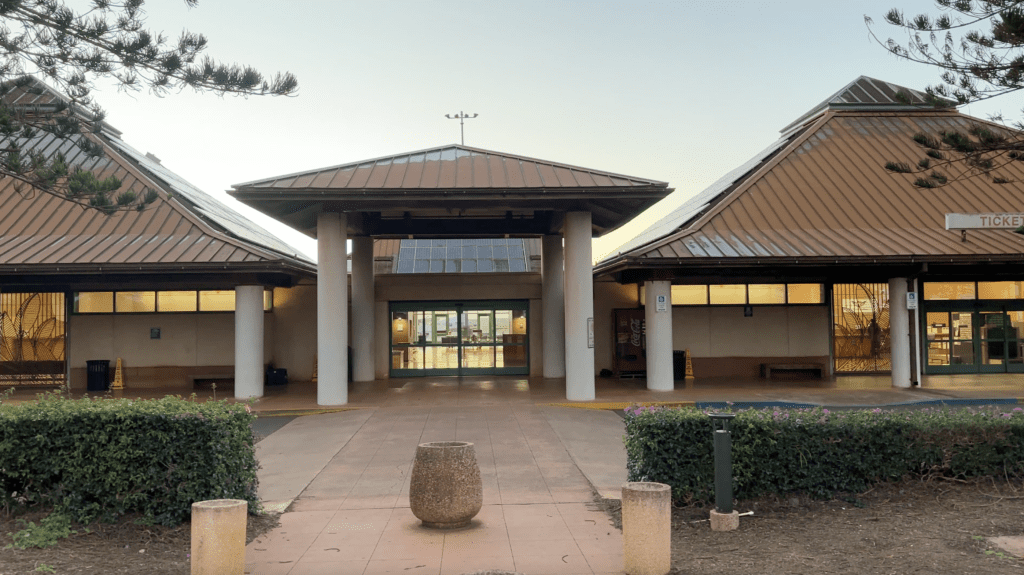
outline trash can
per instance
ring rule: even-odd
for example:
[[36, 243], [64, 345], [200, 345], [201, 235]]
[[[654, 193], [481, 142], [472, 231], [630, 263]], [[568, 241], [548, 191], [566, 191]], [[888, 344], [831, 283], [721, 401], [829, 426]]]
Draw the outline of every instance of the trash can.
[[107, 391], [109, 383], [109, 360], [87, 360], [87, 391]]
[[272, 368], [267, 370], [267, 385], [272, 386], [285, 385], [288, 383], [287, 374], [287, 369], [281, 368]]
[[680, 381], [685, 379], [686, 371], [686, 354], [685, 350], [673, 350], [673, 380]]

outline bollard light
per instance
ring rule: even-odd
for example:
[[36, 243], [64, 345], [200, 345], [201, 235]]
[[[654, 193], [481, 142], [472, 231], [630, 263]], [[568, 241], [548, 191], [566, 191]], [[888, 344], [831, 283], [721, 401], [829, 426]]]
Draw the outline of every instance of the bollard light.
[[730, 420], [735, 417], [735, 414], [725, 413], [713, 413], [708, 415], [712, 421], [713, 427], [715, 474], [715, 489], [716, 509], [721, 513], [731, 513], [733, 509], [731, 446], [731, 437], [729, 427]]

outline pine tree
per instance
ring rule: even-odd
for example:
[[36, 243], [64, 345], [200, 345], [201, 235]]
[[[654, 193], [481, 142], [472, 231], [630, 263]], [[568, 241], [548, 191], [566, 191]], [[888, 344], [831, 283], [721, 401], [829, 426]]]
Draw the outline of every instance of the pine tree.
[[[907, 32], [906, 45], [889, 38], [884, 43], [871, 31], [871, 36], [896, 57], [940, 68], [941, 83], [926, 88], [929, 104], [939, 108], [946, 108], [1005, 95], [1024, 88], [1024, 0], [934, 0], [939, 14], [935, 16], [924, 14], [908, 17], [898, 9], [892, 9], [885, 16], [885, 21]], [[913, 139], [926, 153], [914, 166], [901, 162], [888, 162], [885, 167], [892, 172], [918, 174], [913, 185], [924, 188], [935, 188], [965, 177], [983, 176], [998, 184], [1010, 184], [1014, 181], [999, 169], [1011, 163], [1024, 161], [1024, 121], [1007, 122], [1000, 116], [993, 116], [990, 122], [977, 122], [964, 131], [944, 131], [936, 134], [918, 133]], [[944, 169], [955, 165], [968, 167], [952, 177]], [[872, 19], [866, 16], [865, 20], [871, 30]]]
[[[295, 95], [298, 81], [291, 73], [280, 73], [268, 79], [252, 67], [218, 62], [203, 54], [208, 42], [203, 35], [185, 31], [175, 41], [145, 28], [144, 0], [90, 0], [88, 10], [75, 11], [60, 0], [0, 0], [0, 177], [15, 179], [22, 193], [48, 193], [106, 213], [143, 209], [158, 198], [156, 193], [117, 192], [122, 184], [116, 177], [102, 178], [68, 162], [62, 154], [44, 155], [31, 146], [45, 135], [68, 140], [92, 158], [103, 154], [103, 148], [95, 134], [103, 127], [104, 113], [91, 97], [95, 81], [100, 78], [112, 78], [124, 89], [137, 91], [145, 89], [159, 96], [185, 88], [218, 94], [247, 95]], [[65, 96], [42, 105], [12, 104], [13, 96], [28, 91], [43, 92], [32, 77], [40, 78]], [[183, 0], [189, 8], [196, 6], [199, 0]]]

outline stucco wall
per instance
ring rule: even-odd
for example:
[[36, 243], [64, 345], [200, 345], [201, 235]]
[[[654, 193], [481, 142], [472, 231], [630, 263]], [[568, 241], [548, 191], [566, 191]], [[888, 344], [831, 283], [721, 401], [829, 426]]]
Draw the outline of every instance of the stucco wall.
[[272, 361], [275, 367], [287, 369], [289, 381], [310, 381], [317, 349], [317, 300], [316, 285], [299, 285], [292, 288], [274, 288], [274, 324], [275, 330], [271, 358], [267, 361]]
[[[827, 306], [754, 306], [752, 317], [743, 317], [743, 306], [675, 306], [673, 310], [673, 350], [689, 350], [697, 377], [733, 376], [756, 377], [760, 363], [784, 360], [791, 362], [821, 362], [827, 368], [829, 352], [829, 311]], [[637, 307], [638, 296], [635, 285], [621, 285], [611, 282], [597, 281], [595, 285], [595, 370], [614, 369], [612, 309]]]
[[[189, 387], [194, 375], [232, 375], [234, 362], [234, 317], [233, 313], [183, 314], [154, 314], [141, 314], [71, 315], [68, 322], [69, 356], [72, 388], [85, 387], [85, 364], [87, 360], [110, 360], [112, 369], [117, 358], [122, 359], [126, 385], [140, 387]], [[272, 313], [264, 314], [264, 361], [269, 362], [272, 356], [275, 331], [275, 320]], [[152, 328], [160, 328], [160, 339], [151, 339], [150, 333]]]

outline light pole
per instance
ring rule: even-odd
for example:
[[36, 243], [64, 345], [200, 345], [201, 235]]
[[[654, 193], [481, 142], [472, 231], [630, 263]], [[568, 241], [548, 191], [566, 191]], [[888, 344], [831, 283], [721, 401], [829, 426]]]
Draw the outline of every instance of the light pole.
[[464, 119], [470, 119], [475, 118], [479, 115], [476, 112], [471, 115], [466, 114], [461, 111], [457, 114], [453, 115], [446, 114], [445, 117], [449, 119], [460, 119], [460, 124], [461, 144], [464, 145]]

